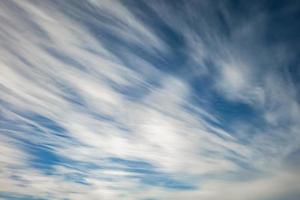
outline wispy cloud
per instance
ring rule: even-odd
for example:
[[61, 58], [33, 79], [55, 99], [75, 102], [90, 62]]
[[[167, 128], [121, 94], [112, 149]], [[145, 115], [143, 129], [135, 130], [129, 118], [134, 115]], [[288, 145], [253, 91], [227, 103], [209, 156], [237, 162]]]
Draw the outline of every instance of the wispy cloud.
[[[299, 127], [300, 113], [294, 74], [289, 73], [287, 66], [295, 56], [288, 53], [289, 44], [278, 44], [274, 41], [267, 45], [263, 35], [271, 31], [264, 29], [271, 19], [264, 4], [254, 5], [244, 3], [237, 9], [230, 2], [213, 4], [207, 1], [170, 3], [166, 2], [84, 1], [80, 2], [54, 1], [2, 1], [0, 8], [0, 110], [0, 186], [0, 197], [6, 198], [81, 199], [200, 199], [208, 200], [223, 199], [242, 199], [253, 200], [281, 198], [296, 199], [299, 187], [297, 162], [291, 162], [299, 150]], [[245, 11], [244, 16], [235, 10]]]

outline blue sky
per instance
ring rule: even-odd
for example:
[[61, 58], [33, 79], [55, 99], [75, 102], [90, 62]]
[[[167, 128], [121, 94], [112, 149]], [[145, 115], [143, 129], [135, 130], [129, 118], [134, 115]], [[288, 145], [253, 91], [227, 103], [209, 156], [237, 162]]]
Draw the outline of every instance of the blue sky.
[[218, 0], [178, 1], [130, 1], [102, 0], [64, 1], [2, 0], [0, 6], [0, 199], [105, 199], [154, 200], [166, 199], [237, 200], [298, 200], [300, 195], [300, 101], [299, 31], [300, 4], [296, 1], [263, 0], [259, 1]]

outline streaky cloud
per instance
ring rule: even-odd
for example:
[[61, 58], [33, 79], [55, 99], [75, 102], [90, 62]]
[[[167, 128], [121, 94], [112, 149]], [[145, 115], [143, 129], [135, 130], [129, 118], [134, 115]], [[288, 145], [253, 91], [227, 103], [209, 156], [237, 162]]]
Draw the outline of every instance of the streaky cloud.
[[297, 42], [295, 22], [300, 6], [293, 2], [261, 1], [248, 2], [236, 1], [138, 1], [108, 1], [104, 0], [70, 1], [4, 1], [0, 3], [0, 183], [0, 197], [6, 199], [194, 199], [212, 200], [223, 199], [267, 200], [281, 199], [296, 200], [299, 195], [299, 157], [300, 138], [299, 131], [300, 118], [299, 103]]

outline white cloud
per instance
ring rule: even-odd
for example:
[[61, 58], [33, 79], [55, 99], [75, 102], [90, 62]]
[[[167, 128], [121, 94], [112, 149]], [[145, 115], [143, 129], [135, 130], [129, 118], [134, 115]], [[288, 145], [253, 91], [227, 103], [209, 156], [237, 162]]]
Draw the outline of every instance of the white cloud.
[[[242, 173], [244, 169], [233, 160], [235, 159], [261, 171], [266, 167], [275, 168], [270, 163], [276, 163], [280, 166], [281, 159], [299, 145], [297, 127], [293, 125], [287, 135], [287, 140], [294, 138], [295, 142], [282, 149], [286, 143], [278, 140], [282, 135], [282, 129], [270, 130], [276, 137], [265, 136], [261, 130], [250, 143], [243, 143], [231, 133], [211, 123], [207, 119], [219, 125], [220, 119], [203, 107], [190, 103], [193, 91], [187, 80], [168, 74], [157, 69], [150, 63], [129, 51], [123, 54], [135, 68], [127, 65], [106, 48], [102, 40], [93, 36], [85, 26], [46, 3], [35, 5], [28, 1], [16, 2], [11, 1], [0, 8], [1, 17], [0, 52], [2, 56], [0, 60], [0, 99], [1, 117], [11, 120], [7, 124], [1, 121], [0, 139], [0, 164], [3, 169], [0, 178], [0, 192], [7, 192], [59, 199], [65, 198], [76, 199], [137, 199], [149, 197], [171, 199], [181, 198], [212, 200], [228, 196], [228, 199], [241, 199], [245, 195], [252, 199], [267, 199], [275, 189], [280, 196], [291, 191], [283, 185], [294, 184], [291, 190], [297, 190], [299, 182], [290, 173], [284, 172], [244, 182], [227, 180], [225, 175]], [[215, 88], [229, 100], [242, 101], [261, 108], [268, 123], [275, 124], [287, 116], [295, 122], [299, 119], [299, 108], [291, 95], [282, 84], [273, 85], [275, 78], [271, 77], [262, 85], [255, 83], [256, 78], [250, 64], [239, 58], [238, 53], [226, 58], [216, 56], [219, 75]], [[55, 174], [51, 176], [43, 173], [30, 165], [31, 156], [22, 147], [21, 140], [28, 140], [34, 145], [48, 146], [57, 155], [75, 161], [98, 165], [113, 165], [105, 159], [116, 157], [126, 160], [140, 160], [148, 163], [158, 171], [176, 179], [196, 186], [198, 190], [178, 191], [142, 183], [131, 177], [139, 173], [118, 169], [92, 169], [67, 163], [55, 166]], [[114, 25], [93, 19], [94, 26], [100, 26], [115, 34], [122, 40], [136, 44], [153, 52], [164, 52], [168, 49], [151, 28], [143, 25], [125, 6], [118, 2], [102, 1], [92, 3], [118, 25]], [[189, 29], [184, 36], [188, 42], [188, 50], [195, 50], [192, 55], [193, 63], [204, 65], [203, 59], [210, 53], [200, 39]], [[33, 118], [27, 117], [23, 113], [36, 113], [48, 118], [66, 130], [67, 138], [57, 136]], [[80, 184], [63, 178], [63, 175], [78, 172], [89, 185]], [[137, 99], [119, 91], [124, 88], [130, 91], [142, 87], [148, 90]], [[61, 59], [50, 53], [50, 49], [73, 59], [76, 64], [72, 63], [66, 58]], [[267, 97], [274, 98], [268, 106], [264, 108]], [[197, 75], [208, 75], [208, 71], [203, 68]], [[74, 8], [73, 12], [84, 17], [84, 13]], [[13, 6], [20, 8], [23, 12], [14, 13]], [[10, 130], [9, 124], [14, 124], [18, 129]], [[155, 85], [148, 80], [155, 76]], [[241, 128], [240, 132], [244, 135], [248, 131]], [[12, 175], [18, 175], [19, 179], [13, 179]], [[194, 39], [200, 43], [193, 46]], [[76, 100], [84, 105], [75, 104]], [[277, 109], [276, 105], [285, 105]], [[41, 131], [37, 135], [35, 129]], [[225, 177], [222, 182], [219, 178]]]

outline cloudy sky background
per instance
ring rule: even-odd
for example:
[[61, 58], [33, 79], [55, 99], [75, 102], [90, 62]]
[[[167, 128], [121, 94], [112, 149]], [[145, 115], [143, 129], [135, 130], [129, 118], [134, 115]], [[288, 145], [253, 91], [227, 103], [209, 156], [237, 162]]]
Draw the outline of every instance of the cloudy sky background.
[[299, 64], [300, 32], [299, 28], [300, 6], [298, 1], [210, 1], [206, 0], [188, 1], [120, 1], [99, 0], [77, 1], [1, 0], [0, 8], [0, 199], [119, 199], [156, 200], [161, 199], [242, 200], [298, 200], [300, 195], [300, 68]]

